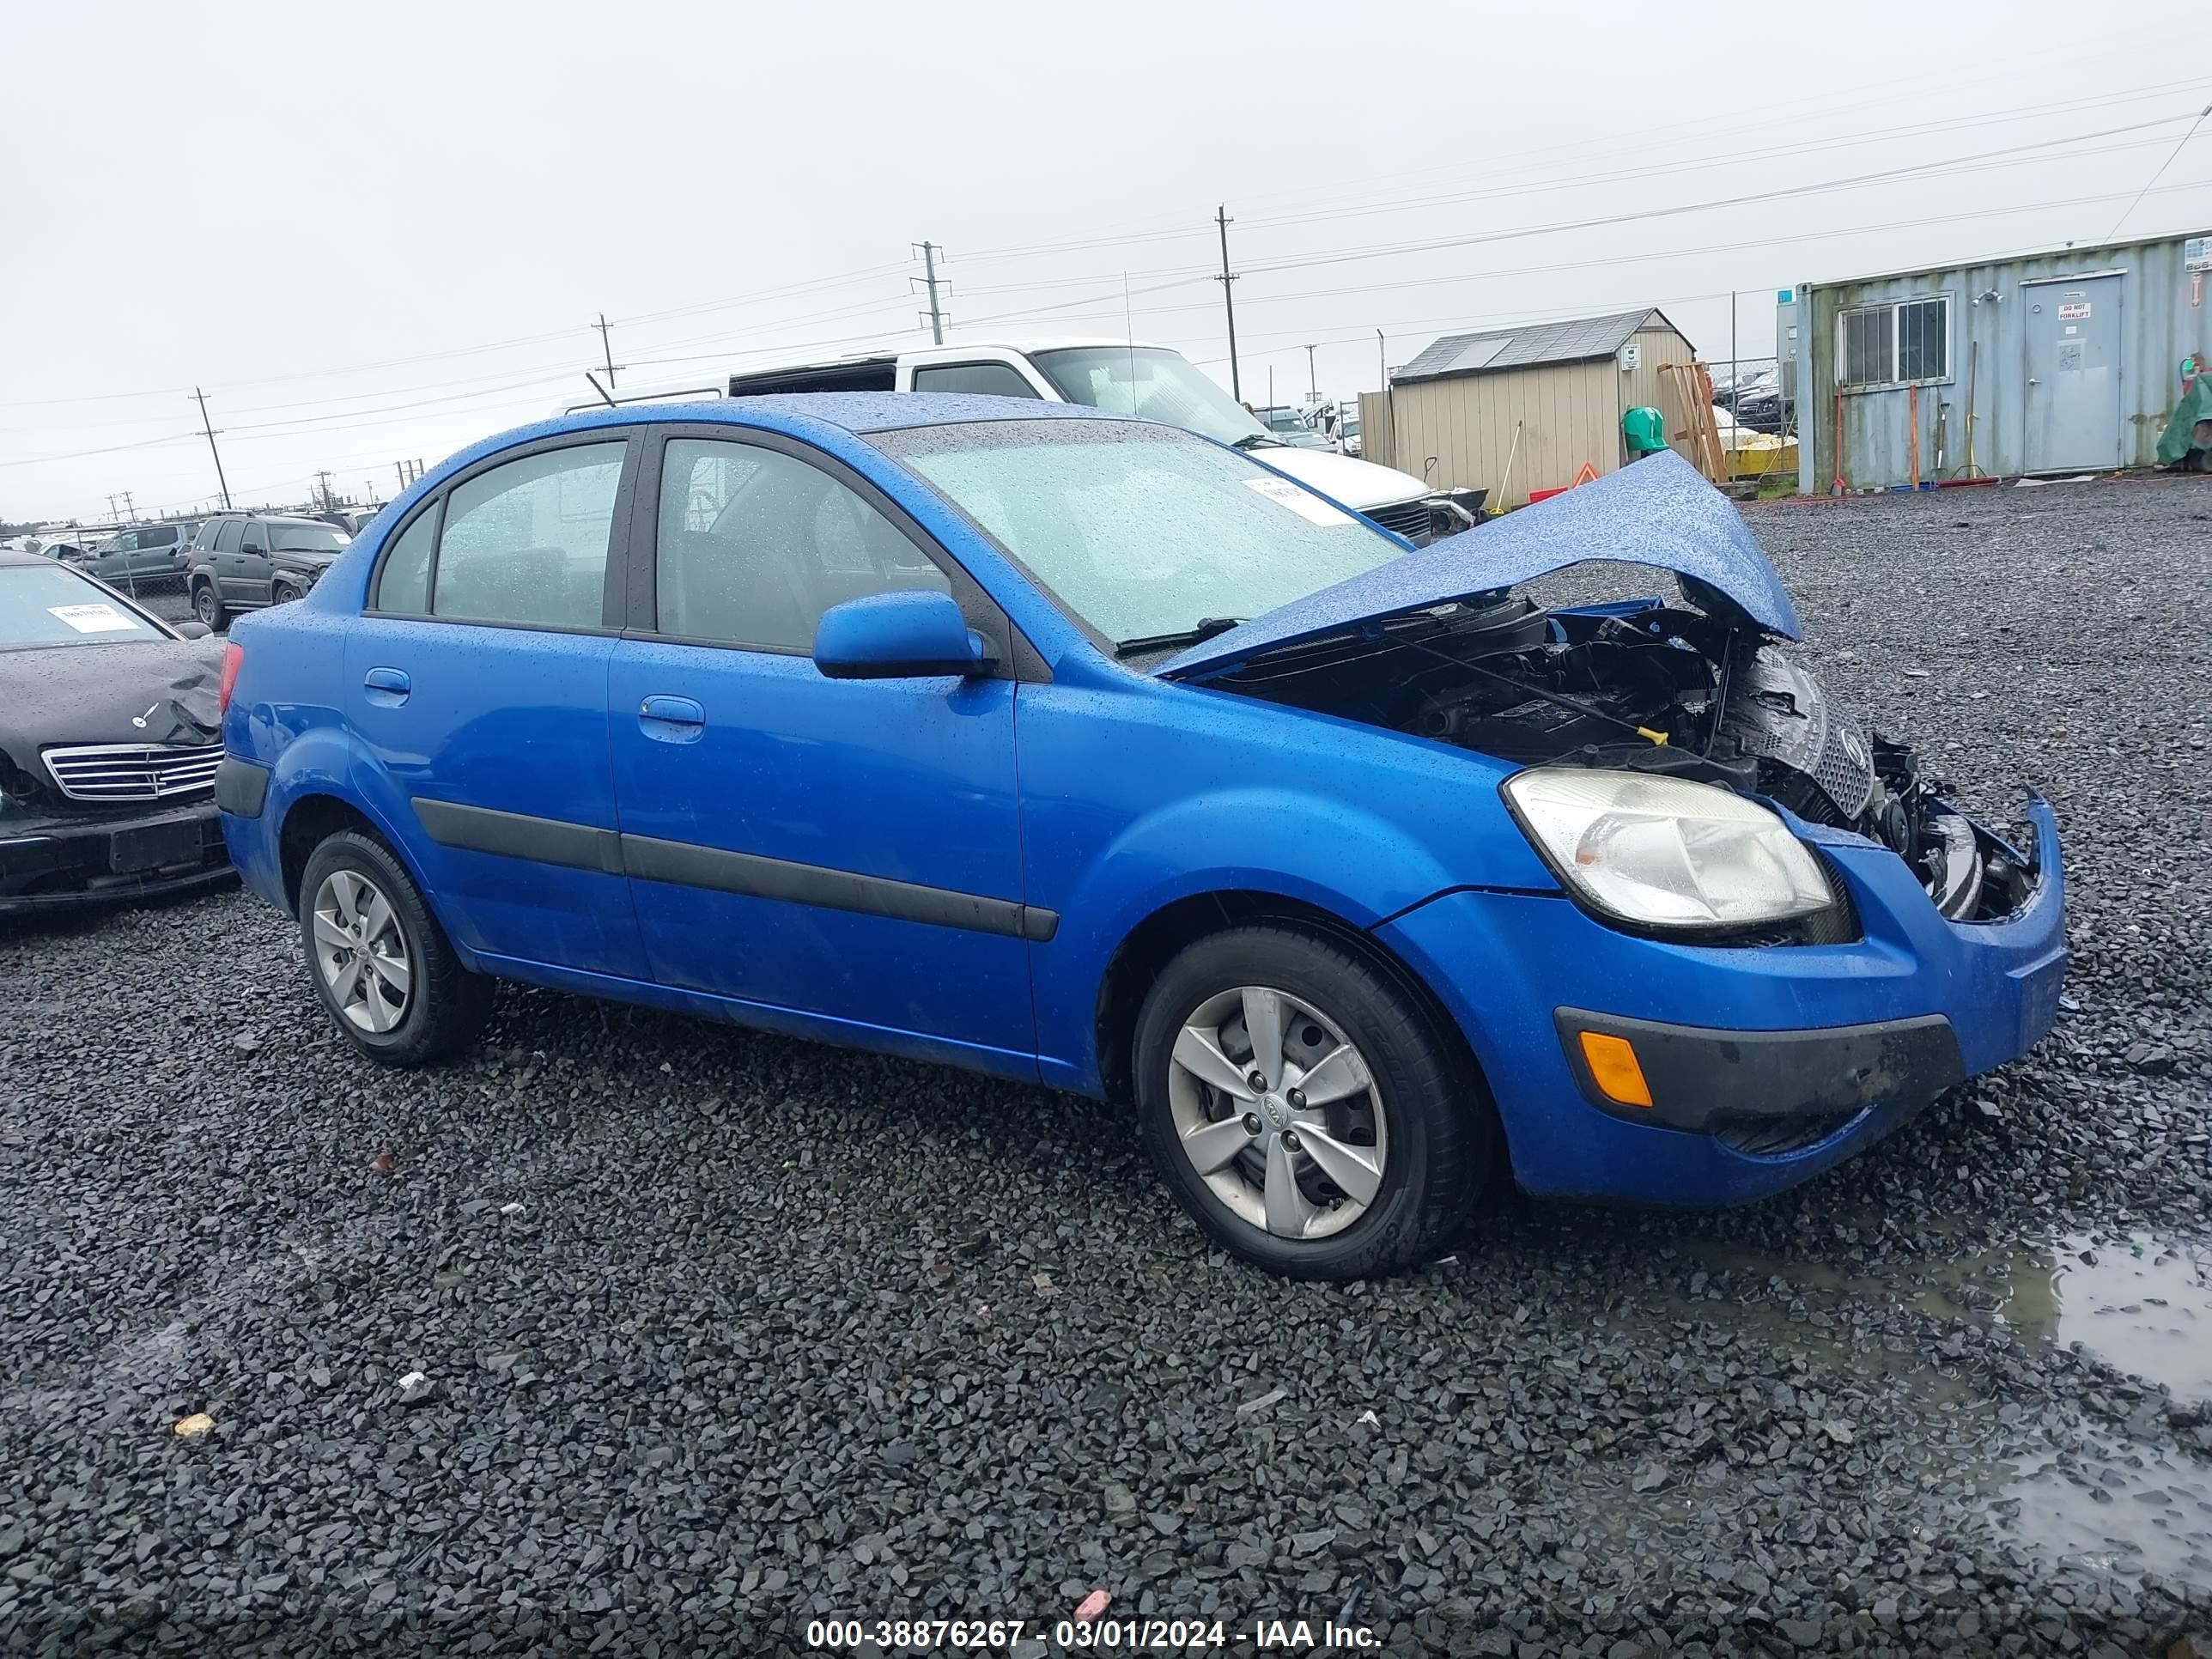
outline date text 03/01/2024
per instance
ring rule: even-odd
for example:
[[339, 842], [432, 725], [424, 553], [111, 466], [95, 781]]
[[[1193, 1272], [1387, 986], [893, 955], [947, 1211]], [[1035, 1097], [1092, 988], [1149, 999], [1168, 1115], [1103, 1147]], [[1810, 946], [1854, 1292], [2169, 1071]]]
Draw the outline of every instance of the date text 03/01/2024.
[[808, 1649], [830, 1652], [871, 1648], [890, 1653], [954, 1651], [1026, 1656], [1039, 1651], [1115, 1650], [1140, 1652], [1194, 1651], [1223, 1648], [1247, 1638], [1261, 1652], [1310, 1653], [1316, 1649], [1361, 1650], [1376, 1647], [1378, 1639], [1369, 1626], [1332, 1620], [1260, 1619], [1240, 1629], [1221, 1620], [1129, 1618], [1055, 1620], [1048, 1628], [1042, 1621], [1019, 1620], [835, 1620], [810, 1621], [805, 1633]]

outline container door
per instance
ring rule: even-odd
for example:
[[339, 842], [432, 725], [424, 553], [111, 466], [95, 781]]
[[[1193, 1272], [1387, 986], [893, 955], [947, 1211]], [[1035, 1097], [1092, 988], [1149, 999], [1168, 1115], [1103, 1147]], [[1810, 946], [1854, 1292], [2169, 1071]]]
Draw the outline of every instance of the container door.
[[2120, 371], [2122, 276], [2111, 275], [2082, 281], [2036, 284], [2021, 289], [2027, 341], [2026, 465], [2030, 472], [2117, 467], [2121, 461]]

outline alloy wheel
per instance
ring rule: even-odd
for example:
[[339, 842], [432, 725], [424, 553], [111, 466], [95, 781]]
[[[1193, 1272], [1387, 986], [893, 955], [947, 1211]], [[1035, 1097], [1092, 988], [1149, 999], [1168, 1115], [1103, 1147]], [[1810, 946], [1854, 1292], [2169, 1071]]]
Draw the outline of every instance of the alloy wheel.
[[1244, 1222], [1280, 1239], [1314, 1240], [1340, 1233], [1365, 1213], [1380, 1190], [1389, 1152], [1386, 1113], [1370, 1066], [1328, 1012], [1279, 988], [1245, 985], [1210, 996], [1188, 1015], [1177, 1034], [1169, 1066], [1169, 1103], [1179, 1147], [1216, 1198]]
[[405, 1017], [411, 989], [412, 967], [406, 941], [390, 900], [373, 881], [355, 869], [332, 870], [318, 890], [313, 907], [313, 952], [318, 970], [335, 1006], [344, 1018], [361, 1030], [373, 1034], [389, 1032]]
[[211, 587], [202, 586], [194, 592], [194, 610], [198, 620], [210, 627], [214, 626], [216, 618], [217, 601]]

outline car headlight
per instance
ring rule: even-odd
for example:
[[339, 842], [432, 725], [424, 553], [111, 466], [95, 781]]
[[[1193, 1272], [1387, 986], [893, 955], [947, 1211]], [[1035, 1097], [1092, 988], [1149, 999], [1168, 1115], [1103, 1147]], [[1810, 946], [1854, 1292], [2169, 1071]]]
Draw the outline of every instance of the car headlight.
[[1505, 781], [1504, 792], [1522, 828], [1560, 878], [1601, 912], [1638, 925], [1662, 928], [1707, 929], [1774, 922], [1820, 912], [1835, 902], [1819, 861], [1774, 812], [1725, 789], [1680, 779], [1625, 771], [1545, 768], [1522, 772]]

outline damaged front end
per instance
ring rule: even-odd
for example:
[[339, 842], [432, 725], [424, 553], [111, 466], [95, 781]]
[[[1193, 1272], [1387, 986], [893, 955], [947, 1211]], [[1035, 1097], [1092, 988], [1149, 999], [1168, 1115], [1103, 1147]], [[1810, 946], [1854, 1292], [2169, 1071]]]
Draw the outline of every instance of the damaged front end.
[[[1639, 772], [1711, 784], [1771, 801], [1805, 822], [1861, 836], [1897, 854], [1947, 921], [1987, 922], [2017, 911], [2037, 885], [2036, 861], [1947, 803], [1911, 748], [1869, 733], [1783, 646], [1802, 631], [1789, 597], [1735, 509], [1679, 458], [1667, 453], [1502, 521], [1455, 536], [1224, 632], [1177, 655], [1154, 672], [1459, 745], [1512, 763]], [[1681, 584], [1683, 604], [1648, 600], [1545, 609], [1518, 591], [1518, 584], [1596, 558], [1670, 570]], [[1842, 918], [1780, 933], [1773, 939], [1826, 943]]]
[[1548, 611], [1510, 591], [1452, 603], [1345, 635], [1275, 647], [1208, 680], [1218, 688], [1441, 740], [1520, 765], [1568, 765], [1642, 772], [1711, 783], [1770, 799], [1806, 821], [1856, 833], [1887, 847], [1904, 860], [1947, 920], [1990, 921], [2015, 910], [2034, 884], [2031, 860], [1944, 802], [1909, 746], [1870, 736], [1811, 673], [1741, 618], [1655, 601]]

